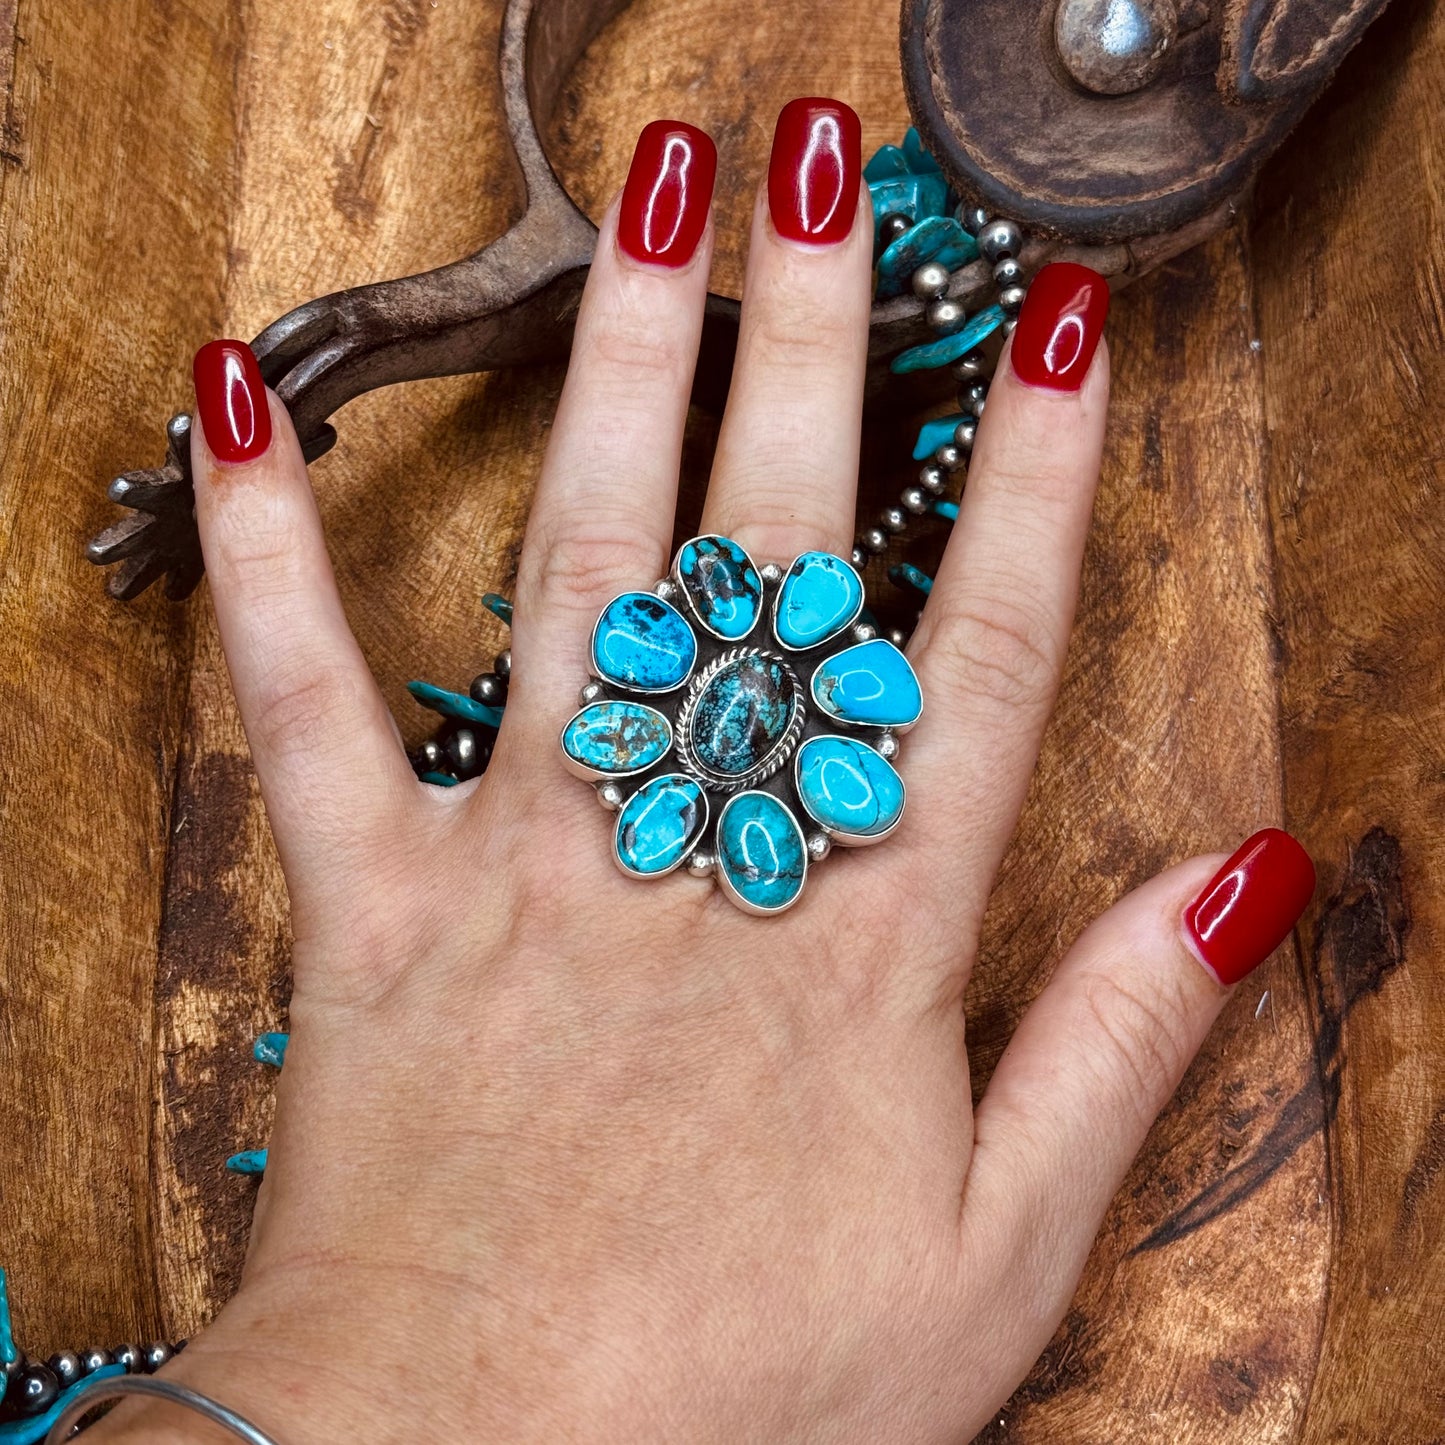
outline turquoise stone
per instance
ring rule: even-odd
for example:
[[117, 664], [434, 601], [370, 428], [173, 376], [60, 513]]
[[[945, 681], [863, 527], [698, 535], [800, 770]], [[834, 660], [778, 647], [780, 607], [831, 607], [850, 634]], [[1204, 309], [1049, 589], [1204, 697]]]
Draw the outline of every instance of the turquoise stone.
[[587, 772], [611, 776], [622, 776], [643, 771], [661, 759], [672, 744], [671, 726], [665, 716], [642, 703], [629, 700], [604, 700], [587, 705], [569, 721], [562, 733], [562, 747], [568, 758]]
[[926, 216], [885, 248], [877, 263], [878, 282], [877, 297], [883, 301], [902, 294], [908, 289], [913, 271], [923, 264], [936, 260], [952, 272], [978, 256], [977, 242], [952, 217]]
[[253, 1045], [253, 1057], [257, 1062], [277, 1068], [282, 1067], [289, 1042], [289, 1034], [281, 1032], [267, 1032], [258, 1036]]
[[940, 173], [940, 167], [937, 161], [923, 145], [917, 128], [910, 126], [906, 131], [903, 144], [903, 151], [909, 170], [918, 173]]
[[845, 841], [872, 841], [887, 833], [901, 817], [905, 799], [903, 782], [893, 766], [874, 749], [856, 739], [830, 735], [811, 737], [799, 751], [795, 768], [797, 791], [805, 811], [830, 835]]
[[932, 455], [940, 445], [953, 444], [955, 431], [958, 424], [970, 418], [960, 412], [933, 419], [923, 424], [913, 450], [913, 458], [920, 461]]
[[408, 690], [416, 701], [425, 707], [443, 716], [474, 723], [493, 728], [499, 728], [503, 714], [503, 709], [476, 702], [470, 696], [454, 693], [417, 679], [407, 684]]
[[852, 623], [857, 616], [863, 600], [863, 585], [857, 573], [847, 562], [829, 553], [814, 551], [801, 554], [793, 563], [783, 581], [774, 608], [774, 630], [779, 642], [790, 650], [804, 650], [818, 645]]
[[264, 1175], [268, 1160], [268, 1149], [242, 1151], [232, 1155], [225, 1160], [225, 1168], [230, 1172], [247, 1175]]
[[681, 774], [667, 774], [650, 780], [625, 802], [618, 816], [614, 839], [615, 854], [624, 871], [636, 877], [655, 877], [669, 872], [681, 864], [707, 824], [708, 809], [706, 798], [698, 783]]
[[797, 900], [806, 877], [806, 846], [800, 829], [790, 810], [774, 796], [759, 792], [742, 792], [733, 797], [724, 808], [717, 828], [717, 867], [720, 878], [735, 901], [748, 909], [763, 912], [778, 912]]
[[748, 636], [758, 619], [762, 597], [762, 584], [757, 570], [745, 551], [735, 542], [719, 536], [703, 536], [686, 543], [679, 551], [675, 568], [677, 579], [699, 621], [713, 634], [725, 640], [736, 641]]
[[874, 638], [846, 649], [821, 663], [812, 678], [812, 697], [823, 712], [842, 721], [862, 725], [905, 728], [916, 722], [922, 711], [921, 689], [911, 666], [900, 650], [885, 638]]
[[951, 522], [956, 522], [959, 514], [959, 507], [957, 502], [940, 500], [934, 502], [931, 510], [937, 515]]
[[898, 146], [888, 144], [879, 148], [864, 167], [863, 176], [865, 181], [871, 183], [909, 174], [910, 169], [904, 151]]
[[764, 762], [786, 735], [800, 701], [792, 675], [778, 659], [751, 652], [726, 664], [710, 677], [696, 698], [687, 726], [691, 752], [707, 771], [721, 778], [740, 778]]
[[628, 592], [612, 600], [600, 615], [592, 640], [593, 665], [598, 676], [617, 685], [643, 691], [670, 691], [686, 680], [696, 660], [697, 641], [686, 619], [670, 603], [647, 592]]
[[873, 208], [875, 225], [889, 214], [903, 214], [916, 224], [927, 216], [944, 214], [946, 206], [947, 185], [940, 174], [906, 174], [870, 183], [869, 188]]
[[907, 563], [898, 563], [889, 568], [890, 579], [898, 586], [912, 586], [926, 596], [931, 593], [933, 579], [914, 565]]
[[951, 363], [976, 347], [1003, 324], [1005, 317], [1001, 307], [994, 305], [975, 314], [960, 331], [905, 351], [891, 361], [890, 370], [896, 374], [940, 367]]

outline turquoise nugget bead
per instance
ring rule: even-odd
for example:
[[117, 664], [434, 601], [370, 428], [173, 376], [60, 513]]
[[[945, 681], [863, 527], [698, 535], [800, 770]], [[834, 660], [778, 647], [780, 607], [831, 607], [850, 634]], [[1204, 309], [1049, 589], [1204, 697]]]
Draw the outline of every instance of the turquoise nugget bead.
[[828, 715], [854, 724], [905, 728], [916, 722], [922, 711], [921, 689], [909, 662], [893, 644], [884, 638], [875, 638], [848, 648], [821, 663], [812, 678], [812, 694], [818, 706]]
[[806, 876], [806, 846], [800, 829], [789, 809], [771, 794], [745, 791], [732, 798], [724, 808], [717, 829], [717, 869], [726, 887], [748, 908], [763, 912], [777, 912], [791, 905], [800, 895]]
[[805, 811], [830, 835], [846, 841], [875, 841], [897, 824], [904, 807], [904, 786], [895, 768], [875, 750], [857, 739], [825, 735], [810, 738], [799, 751], [796, 763], [796, 785]]
[[920, 461], [932, 455], [940, 446], [953, 443], [955, 430], [959, 423], [970, 418], [961, 413], [948, 415], [925, 422], [921, 429], [913, 450], [913, 458]]
[[857, 619], [863, 600], [863, 585], [856, 571], [846, 562], [830, 553], [814, 551], [801, 554], [793, 563], [784, 579], [775, 604], [774, 630], [779, 642], [789, 650], [803, 650], [819, 645]]
[[878, 282], [877, 299], [884, 300], [903, 294], [908, 288], [912, 274], [921, 265], [935, 260], [952, 272], [978, 256], [977, 242], [952, 217], [930, 216], [919, 221], [884, 250], [877, 263]]
[[898, 374], [940, 367], [951, 363], [976, 347], [1003, 324], [1005, 317], [1001, 307], [995, 305], [975, 314], [960, 331], [902, 352], [890, 365], [891, 372]]
[[614, 839], [615, 854], [624, 871], [636, 877], [655, 877], [670, 872], [682, 862], [707, 823], [708, 809], [705, 795], [696, 781], [679, 774], [668, 774], [652, 779], [628, 799], [619, 812]]
[[686, 680], [696, 660], [697, 641], [688, 623], [672, 604], [647, 592], [628, 592], [614, 599], [603, 611], [594, 630], [592, 645], [593, 665], [598, 676], [617, 685], [643, 691], [670, 691]]

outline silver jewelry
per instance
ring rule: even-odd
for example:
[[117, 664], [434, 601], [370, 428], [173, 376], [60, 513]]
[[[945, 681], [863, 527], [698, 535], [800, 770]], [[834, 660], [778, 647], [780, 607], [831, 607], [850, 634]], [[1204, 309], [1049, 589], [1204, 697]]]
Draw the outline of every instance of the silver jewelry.
[[144, 1376], [126, 1375], [113, 1378], [100, 1378], [78, 1389], [57, 1417], [44, 1438], [43, 1445], [58, 1445], [70, 1438], [72, 1430], [88, 1412], [98, 1404], [128, 1395], [152, 1396], [192, 1410], [226, 1429], [234, 1436], [250, 1445], [279, 1445], [275, 1440], [236, 1412], [201, 1393], [172, 1381]]

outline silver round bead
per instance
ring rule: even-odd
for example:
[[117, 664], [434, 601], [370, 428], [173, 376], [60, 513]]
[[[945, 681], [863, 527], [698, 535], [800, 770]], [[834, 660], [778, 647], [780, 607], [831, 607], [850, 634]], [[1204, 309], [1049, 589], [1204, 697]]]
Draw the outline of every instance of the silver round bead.
[[884, 758], [891, 761], [897, 758], [900, 751], [900, 742], [898, 736], [891, 732], [885, 732], [878, 739], [874, 745], [876, 751]]
[[922, 300], [929, 300], [944, 296], [948, 288], [950, 277], [948, 269], [938, 262], [927, 262], [917, 268], [912, 274], [910, 283], [914, 295]]
[[464, 779], [473, 775], [479, 769], [480, 759], [476, 737], [470, 729], [460, 728], [451, 734], [445, 745], [446, 758], [459, 778]]
[[580, 706], [585, 707], [603, 698], [604, 694], [603, 685], [597, 681], [591, 681], [582, 686], [579, 692]]
[[866, 642], [874, 639], [878, 635], [876, 627], [869, 623], [859, 622], [852, 629], [852, 634], [856, 642]]
[[960, 389], [958, 394], [960, 404], [964, 409], [968, 410], [986, 398], [988, 391], [988, 385], [986, 381], [978, 380]]
[[143, 1357], [139, 1348], [132, 1344], [122, 1344], [113, 1351], [114, 1363], [124, 1366], [127, 1372], [132, 1374], [140, 1372], [143, 1362]]
[[866, 567], [869, 561], [869, 554], [863, 546], [855, 543], [851, 550], [850, 559], [853, 566], [860, 570]]
[[607, 781], [597, 785], [596, 792], [600, 805], [607, 811], [614, 812], [621, 808], [625, 800], [624, 794], [620, 785], [614, 781]]
[[144, 1351], [145, 1363], [148, 1370], [152, 1372], [160, 1369], [172, 1358], [174, 1353], [169, 1343], [162, 1341], [155, 1341], [146, 1346]]
[[697, 848], [689, 856], [685, 865], [688, 871], [692, 876], [700, 878], [708, 877], [714, 872], [715, 862], [713, 854], [703, 849]]
[[986, 404], [986, 398], [982, 398], [973, 403], [972, 408], [973, 415], [977, 419], [981, 419], [984, 415]]
[[879, 241], [884, 250], [913, 227], [914, 222], [908, 214], [900, 212], [893, 212], [884, 216], [878, 224], [877, 231]]
[[424, 741], [418, 749], [418, 757], [427, 770], [435, 771], [443, 762], [443, 753], [442, 746], [434, 737]]
[[961, 204], [957, 209], [956, 215], [961, 226], [969, 235], [977, 237], [990, 221], [990, 214], [984, 207]]
[[926, 309], [925, 318], [928, 325], [940, 334], [950, 334], [960, 328], [965, 322], [967, 315], [965, 308], [958, 302], [948, 297], [943, 297], [931, 302]]
[[964, 459], [963, 454], [955, 444], [946, 443], [939, 446], [935, 451], [933, 455], [935, 463], [946, 470], [951, 472], [958, 469], [963, 463]]
[[906, 510], [915, 515], [922, 515], [928, 511], [930, 504], [930, 498], [922, 489], [916, 486], [907, 487], [902, 493], [899, 499]]
[[1022, 286], [1015, 285], [1004, 288], [999, 295], [999, 304], [1006, 313], [1012, 315], [1016, 314], [1021, 308], [1026, 296], [1026, 290]]
[[880, 514], [880, 522], [884, 529], [895, 535], [902, 533], [907, 528], [908, 520], [906, 512], [900, 507], [886, 507]]
[[955, 444], [962, 450], [966, 451], [971, 449], [976, 438], [977, 422], [975, 418], [967, 417], [955, 427], [954, 436]]
[[946, 480], [944, 472], [937, 464], [930, 462], [922, 467], [918, 475], [919, 485], [926, 491], [934, 495], [940, 494], [946, 488]]
[[653, 589], [653, 593], [662, 600], [671, 601], [677, 596], [678, 590], [676, 584], [669, 578], [663, 578], [656, 582]]
[[494, 660], [493, 670], [500, 678], [509, 679], [511, 662], [510, 649], [508, 648], [499, 653]]
[[880, 555], [887, 551], [889, 544], [888, 535], [882, 529], [875, 527], [869, 529], [862, 534], [862, 541], [868, 552], [874, 555]]
[[98, 1347], [91, 1347], [81, 1353], [81, 1364], [82, 1374], [88, 1376], [100, 1369], [114, 1362], [110, 1353]]
[[61, 1351], [51, 1356], [46, 1363], [48, 1367], [55, 1376], [62, 1390], [67, 1388], [81, 1379], [83, 1374], [80, 1357], [75, 1351]]
[[893, 645], [901, 650], [906, 646], [909, 635], [903, 628], [892, 628], [888, 634], [888, 639]]
[[507, 685], [494, 674], [482, 674], [472, 680], [469, 689], [469, 694], [473, 700], [484, 705], [493, 706], [504, 705], [507, 695]]
[[996, 264], [993, 269], [993, 277], [996, 285], [1002, 288], [1021, 283], [1024, 275], [1021, 263], [1013, 257], [1007, 257]]
[[1003, 325], [1003, 334], [1006, 339], [1012, 336], [1016, 328], [1018, 319], [1016, 315], [1007, 317]]
[[816, 832], [809, 835], [807, 839], [807, 850], [810, 863], [819, 863], [828, 857], [832, 846], [830, 838], [825, 834], [820, 832]]
[[980, 253], [991, 265], [1008, 258], [1016, 257], [1022, 245], [1022, 235], [1017, 225], [1006, 219], [991, 220], [977, 236]]
[[769, 562], [760, 569], [760, 578], [766, 585], [776, 585], [782, 581], [784, 574], [784, 569], [781, 564], [774, 562]]
[[966, 353], [950, 366], [951, 373], [956, 380], [967, 382], [981, 376], [985, 369], [985, 359], [981, 351], [975, 349]]

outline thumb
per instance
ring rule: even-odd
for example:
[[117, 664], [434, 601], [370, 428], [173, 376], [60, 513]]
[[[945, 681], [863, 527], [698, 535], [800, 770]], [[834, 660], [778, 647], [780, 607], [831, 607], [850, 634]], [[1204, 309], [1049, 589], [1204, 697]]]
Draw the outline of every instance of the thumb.
[[1266, 959], [1291, 932], [1315, 889], [1314, 869], [1302, 846], [1287, 833], [1271, 828], [1252, 835], [1222, 866], [1219, 856], [1197, 858], [1162, 873], [1120, 901], [1081, 935], [1024, 1017], [997, 1066], [976, 1114], [975, 1148], [966, 1185], [965, 1229], [971, 1216], [990, 1234], [1011, 1237], [1035, 1262], [1048, 1299], [1040, 1301], [1041, 1349], [1070, 1300], [1103, 1216], [1156, 1117], [1169, 1099], [1229, 995], [1229, 989]]

